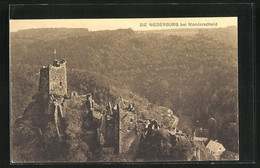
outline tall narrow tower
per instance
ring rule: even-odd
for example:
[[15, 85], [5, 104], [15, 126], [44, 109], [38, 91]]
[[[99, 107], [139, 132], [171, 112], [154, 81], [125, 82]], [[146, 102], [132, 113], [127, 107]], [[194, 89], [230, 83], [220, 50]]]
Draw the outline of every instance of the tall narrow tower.
[[47, 97], [50, 95], [61, 96], [65, 96], [63, 95], [67, 94], [67, 80], [66, 65], [66, 61], [64, 60], [60, 61], [55, 60], [54, 62], [46, 67], [41, 68], [40, 73], [39, 92], [41, 94], [46, 98]]

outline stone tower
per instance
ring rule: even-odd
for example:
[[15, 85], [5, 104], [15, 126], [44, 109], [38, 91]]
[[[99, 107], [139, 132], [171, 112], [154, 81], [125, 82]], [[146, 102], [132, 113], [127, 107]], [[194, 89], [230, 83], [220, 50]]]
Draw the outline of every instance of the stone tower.
[[118, 154], [120, 150], [119, 138], [119, 130], [120, 122], [119, 124], [120, 111], [118, 103], [116, 106], [118, 108], [114, 109], [113, 107], [112, 112], [113, 110], [112, 114], [107, 113], [106, 115], [105, 113], [105, 126], [104, 135], [106, 147], [113, 147], [114, 149], [115, 154]]
[[54, 121], [56, 128], [57, 133], [59, 138], [61, 138], [62, 134], [62, 132], [59, 127], [60, 122], [66, 109], [66, 102], [64, 101], [64, 97], [67, 93], [67, 80], [66, 65], [66, 61], [64, 60], [59, 61], [55, 60], [53, 64], [49, 64], [48, 67], [42, 67], [40, 71], [40, 75], [39, 88], [38, 95], [39, 95], [46, 101], [43, 101], [44, 104], [42, 109], [46, 115], [53, 115]]
[[46, 98], [50, 95], [59, 96], [63, 96], [67, 94], [67, 80], [66, 65], [66, 61], [64, 60], [60, 61], [55, 60], [54, 62], [46, 67], [41, 68], [40, 73], [39, 92], [39, 93], [43, 95], [44, 98]]

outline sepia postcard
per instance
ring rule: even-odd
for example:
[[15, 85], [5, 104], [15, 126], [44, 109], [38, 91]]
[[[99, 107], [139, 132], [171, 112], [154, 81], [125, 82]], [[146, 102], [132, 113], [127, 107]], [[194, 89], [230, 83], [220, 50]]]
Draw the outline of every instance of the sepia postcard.
[[153, 18], [95, 19], [10, 19], [10, 26], [10, 137], [11, 163], [44, 163], [99, 162], [165, 162], [188, 161], [230, 161], [239, 160], [238, 69], [238, 36], [237, 17], [197, 17], [192, 18]]

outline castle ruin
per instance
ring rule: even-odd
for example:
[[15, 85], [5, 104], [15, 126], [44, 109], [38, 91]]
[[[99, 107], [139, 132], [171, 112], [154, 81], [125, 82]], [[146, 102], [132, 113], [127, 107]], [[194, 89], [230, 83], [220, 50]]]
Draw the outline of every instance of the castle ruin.
[[[56, 130], [59, 137], [63, 136], [62, 135], [62, 131], [60, 129], [59, 122], [63, 117], [66, 110], [67, 103], [74, 101], [77, 99], [82, 99], [86, 100], [86, 95], [78, 95], [76, 91], [71, 92], [70, 98], [68, 98], [67, 89], [67, 80], [66, 63], [65, 59], [60, 61], [54, 60], [53, 64], [50, 64], [46, 67], [42, 67], [40, 71], [40, 78], [39, 85], [38, 96], [40, 95], [43, 99], [45, 103], [43, 110], [45, 114], [53, 116], [56, 127]], [[104, 146], [114, 148], [115, 153], [119, 153], [119, 114], [120, 106], [115, 101], [115, 106], [112, 110], [112, 108], [105, 113], [102, 118], [104, 125], [104, 129], [102, 130], [105, 142]], [[95, 110], [92, 111], [96, 114]]]

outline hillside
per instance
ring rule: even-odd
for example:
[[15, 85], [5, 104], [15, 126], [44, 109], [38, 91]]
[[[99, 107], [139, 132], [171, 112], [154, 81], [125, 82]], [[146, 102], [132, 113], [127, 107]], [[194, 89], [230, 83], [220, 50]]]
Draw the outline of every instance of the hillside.
[[[59, 59], [63, 58], [67, 60], [69, 91], [75, 90], [81, 94], [90, 92], [98, 104], [104, 106], [107, 100], [113, 101], [120, 95], [134, 102], [139, 102], [142, 108], [145, 103], [150, 102], [154, 107], [164, 106], [173, 110], [174, 114], [180, 118], [178, 127], [185, 132], [190, 134], [195, 127], [194, 123], [199, 119], [201, 127], [208, 128], [208, 118], [215, 117], [217, 124], [213, 133], [223, 144], [227, 143], [230, 151], [237, 152], [237, 138], [233, 139], [233, 146], [229, 144], [224, 132], [230, 122], [237, 122], [238, 105], [237, 38], [237, 32], [236, 27], [215, 29], [205, 29], [190, 33], [187, 37], [184, 32], [175, 32], [167, 31], [167, 33], [153, 32], [140, 33], [129, 29], [124, 29], [112, 31], [102, 31], [92, 32], [82, 29], [78, 30], [70, 29], [43, 29], [27, 30], [11, 33], [11, 69], [12, 113], [12, 125], [17, 118], [22, 115], [23, 111], [32, 101], [31, 97], [37, 92], [39, 76], [39, 70], [42, 65], [46, 65], [55, 58]], [[148, 109], [143, 112], [148, 116], [164, 121], [159, 112], [152, 112]], [[133, 93], [136, 100], [128, 93]], [[52, 53], [56, 50], [57, 54]]]

